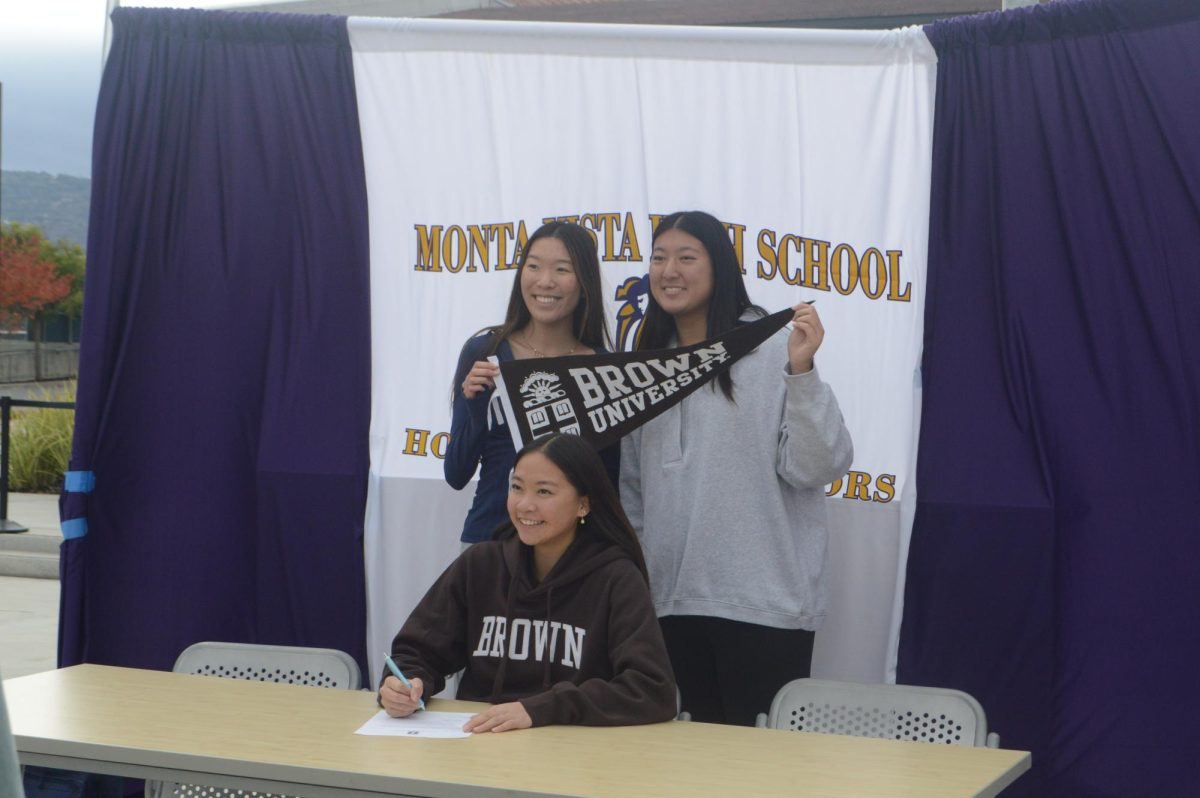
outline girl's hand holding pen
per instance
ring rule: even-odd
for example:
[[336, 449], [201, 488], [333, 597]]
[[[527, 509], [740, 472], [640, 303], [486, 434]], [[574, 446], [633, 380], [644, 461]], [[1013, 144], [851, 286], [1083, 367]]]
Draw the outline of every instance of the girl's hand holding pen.
[[407, 717], [422, 707], [423, 681], [419, 678], [410, 679], [411, 687], [406, 687], [396, 676], [388, 676], [381, 685], [379, 693], [380, 702], [390, 717]]

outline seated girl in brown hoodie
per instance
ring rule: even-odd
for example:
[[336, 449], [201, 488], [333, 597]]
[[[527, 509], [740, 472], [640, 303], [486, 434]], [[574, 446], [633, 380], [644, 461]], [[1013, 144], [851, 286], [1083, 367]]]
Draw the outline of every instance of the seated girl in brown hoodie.
[[553, 724], [628, 725], [670, 720], [676, 713], [675, 683], [649, 592], [643, 553], [597, 453], [589, 443], [574, 435], [559, 434], [536, 440], [517, 453], [507, 503], [510, 523], [498, 531], [494, 540], [470, 547], [434, 583], [393, 641], [391, 656], [412, 684], [411, 690], [387, 672], [379, 693], [380, 703], [391, 716], [402, 717], [417, 711], [422, 694], [441, 691], [447, 674], [464, 670], [456, 696], [462, 700], [486, 701], [495, 705], [471, 718], [463, 729], [474, 732], [501, 731]]

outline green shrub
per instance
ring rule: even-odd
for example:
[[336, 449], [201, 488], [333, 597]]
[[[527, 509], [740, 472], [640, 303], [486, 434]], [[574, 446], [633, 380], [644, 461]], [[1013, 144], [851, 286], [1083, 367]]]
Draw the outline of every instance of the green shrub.
[[[56, 493], [61, 490], [71, 451], [75, 411], [55, 408], [13, 408], [10, 430], [9, 487], [12, 492]], [[75, 387], [72, 381], [67, 387], [52, 391], [45, 389], [27, 398], [38, 401], [75, 402]]]

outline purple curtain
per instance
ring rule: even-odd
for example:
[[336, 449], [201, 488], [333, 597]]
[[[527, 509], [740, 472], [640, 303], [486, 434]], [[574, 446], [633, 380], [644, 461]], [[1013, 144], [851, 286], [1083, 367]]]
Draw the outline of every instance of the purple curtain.
[[368, 238], [365, 186], [351, 58], [344, 18], [208, 12], [118, 9], [113, 15], [114, 37], [100, 92], [95, 132], [87, 284], [72, 470], [80, 473], [63, 496], [64, 544], [59, 660], [167, 669], [185, 646], [204, 639], [332, 647], [348, 651], [365, 667], [365, 593], [362, 548], [369, 414]]
[[910, 554], [898, 681], [960, 687], [979, 697], [1005, 747], [1033, 749], [1033, 771], [1010, 789], [1013, 795], [1137, 797], [1200, 794], [1200, 760], [1195, 723], [1200, 714], [1200, 368], [1200, 95], [1200, 7], [1192, 0], [1087, 0], [949, 21], [925, 28], [938, 58], [918, 509]]

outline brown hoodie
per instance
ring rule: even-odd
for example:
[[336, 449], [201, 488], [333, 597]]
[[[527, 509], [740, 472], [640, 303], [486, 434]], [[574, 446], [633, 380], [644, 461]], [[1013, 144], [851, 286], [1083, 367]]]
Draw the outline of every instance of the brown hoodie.
[[582, 531], [540, 585], [533, 577], [532, 550], [515, 536], [478, 544], [465, 551], [432, 586], [392, 642], [392, 657], [405, 674], [422, 678], [429, 696], [443, 689], [446, 675], [465, 668], [457, 694], [458, 699], [500, 703], [520, 700], [534, 724], [627, 725], [666, 721], [676, 714], [675, 683], [647, 585], [632, 561], [616, 546]]

